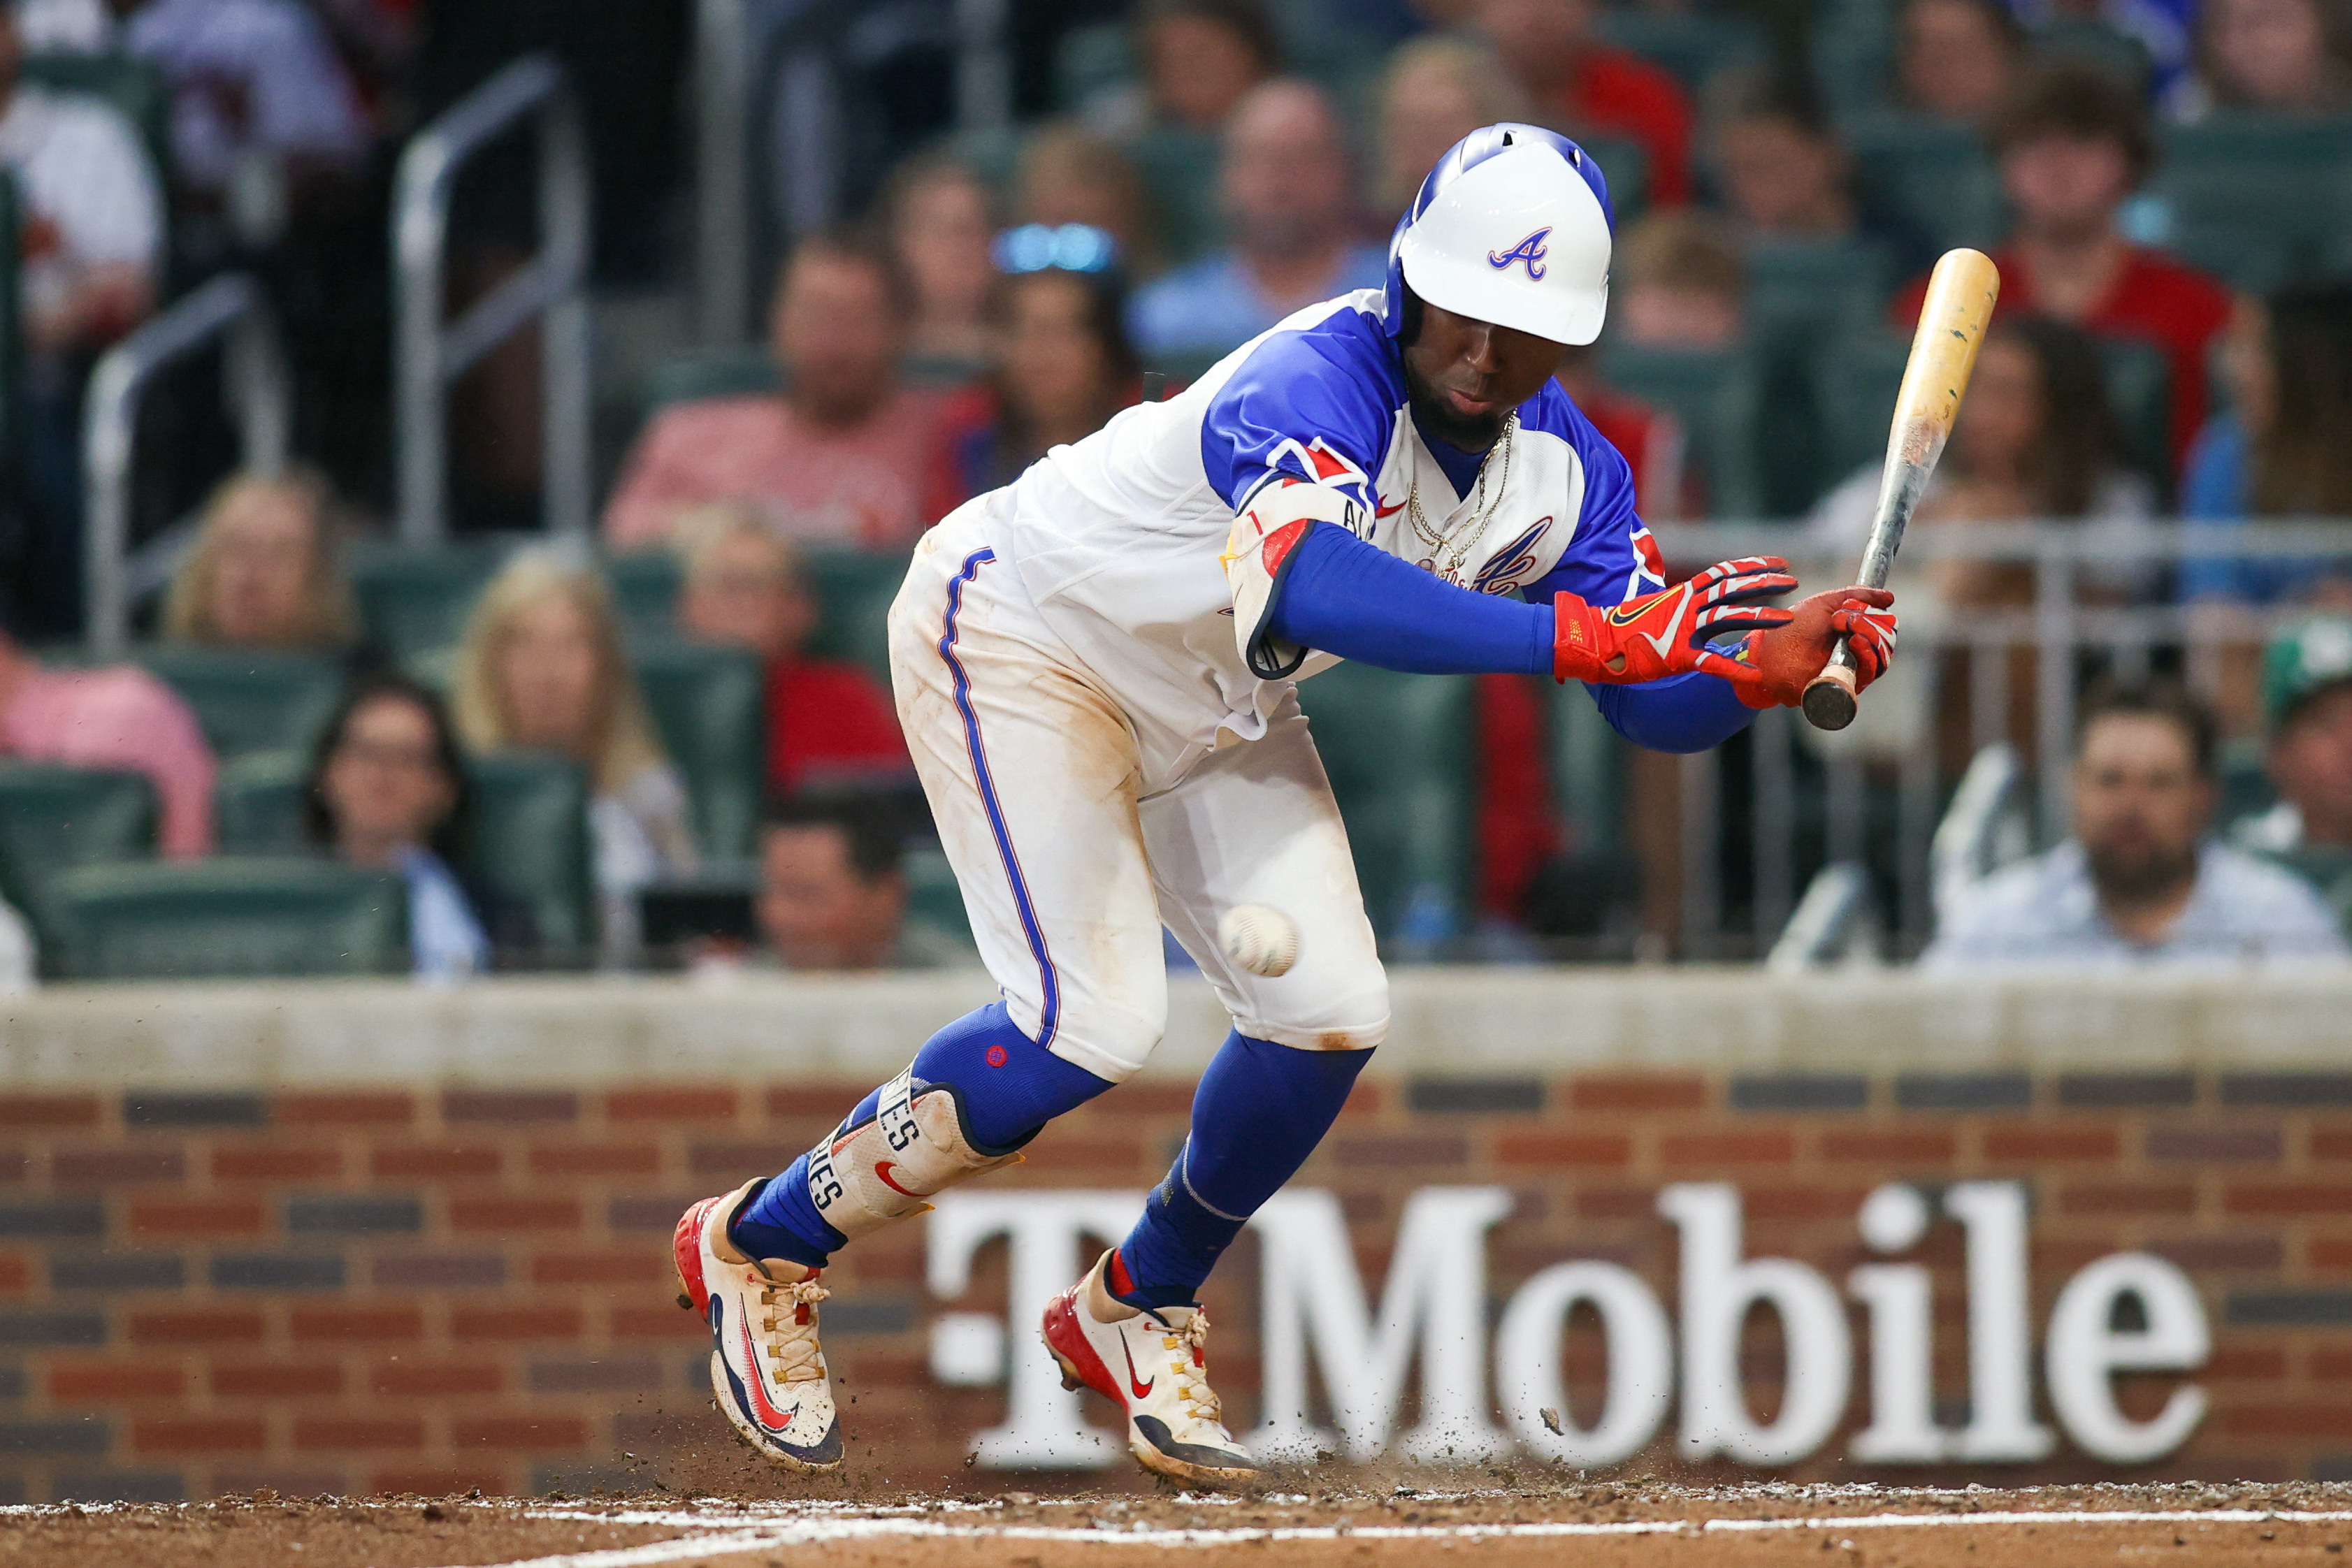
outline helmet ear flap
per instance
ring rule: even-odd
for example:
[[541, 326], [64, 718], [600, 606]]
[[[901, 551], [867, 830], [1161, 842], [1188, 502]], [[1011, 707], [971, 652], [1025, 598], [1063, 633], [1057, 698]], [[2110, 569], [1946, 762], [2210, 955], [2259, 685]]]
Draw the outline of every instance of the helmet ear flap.
[[1424, 300], [1407, 284], [1401, 284], [1402, 310], [1398, 340], [1402, 347], [1410, 348], [1417, 341], [1425, 314]]

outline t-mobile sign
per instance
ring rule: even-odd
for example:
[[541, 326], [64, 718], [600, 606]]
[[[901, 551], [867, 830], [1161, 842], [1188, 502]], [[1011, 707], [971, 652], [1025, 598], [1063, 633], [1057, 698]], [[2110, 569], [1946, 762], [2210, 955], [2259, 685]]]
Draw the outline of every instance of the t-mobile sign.
[[[1520, 1451], [1580, 1467], [1602, 1467], [1631, 1458], [1672, 1420], [1680, 1457], [1777, 1467], [1808, 1458], [1829, 1442], [1861, 1378], [1868, 1421], [1844, 1445], [1851, 1460], [1874, 1464], [2031, 1462], [2052, 1453], [2061, 1436], [2104, 1462], [2142, 1464], [2178, 1448], [2206, 1413], [2204, 1391], [2183, 1382], [2148, 1419], [2127, 1415], [2114, 1396], [2117, 1373], [2192, 1371], [2205, 1363], [2211, 1337], [2196, 1289], [2174, 1264], [2147, 1253], [2118, 1252], [2090, 1263], [2064, 1283], [2042, 1328], [2041, 1370], [2056, 1430], [2034, 1414], [2026, 1194], [2018, 1183], [1981, 1181], [1943, 1187], [1938, 1207], [1965, 1233], [1969, 1396], [1966, 1424], [1940, 1425], [1934, 1415], [1931, 1275], [1919, 1262], [1875, 1261], [1851, 1270], [1843, 1287], [1864, 1309], [1867, 1355], [1859, 1368], [1840, 1286], [1801, 1260], [1745, 1256], [1740, 1193], [1730, 1184], [1676, 1184], [1658, 1193], [1657, 1212], [1678, 1229], [1680, 1264], [1673, 1310], [1636, 1274], [1611, 1261], [1564, 1260], [1520, 1285], [1488, 1333], [1486, 1236], [1512, 1208], [1510, 1193], [1496, 1186], [1423, 1187], [1405, 1206], [1388, 1275], [1375, 1301], [1360, 1280], [1338, 1199], [1316, 1189], [1278, 1195], [1251, 1223], [1261, 1239], [1262, 1425], [1244, 1438], [1263, 1458], [1394, 1457], [1465, 1464]], [[958, 1312], [937, 1319], [930, 1345], [933, 1375], [950, 1385], [1009, 1383], [1007, 1420], [975, 1436], [977, 1462], [997, 1468], [1089, 1468], [1115, 1463], [1120, 1448], [1092, 1427], [1033, 1330], [1047, 1301], [1136, 1218], [1144, 1196], [1128, 1190], [943, 1194], [928, 1222], [929, 1288], [942, 1300], [964, 1294], [977, 1250], [999, 1236], [1009, 1240], [1010, 1320]], [[1890, 1260], [1917, 1246], [1939, 1216], [1922, 1189], [1893, 1183], [1868, 1195], [1856, 1218], [1864, 1246]], [[1744, 1396], [1739, 1360], [1741, 1324], [1758, 1308], [1778, 1314], [1787, 1359], [1782, 1397], [1770, 1421], [1758, 1420]], [[1606, 1392], [1590, 1426], [1569, 1415], [1561, 1366], [1569, 1318], [1589, 1306], [1605, 1339]], [[1333, 1427], [1310, 1420], [1309, 1362], [1318, 1370]], [[1396, 1429], [1417, 1367], [1416, 1424]]]

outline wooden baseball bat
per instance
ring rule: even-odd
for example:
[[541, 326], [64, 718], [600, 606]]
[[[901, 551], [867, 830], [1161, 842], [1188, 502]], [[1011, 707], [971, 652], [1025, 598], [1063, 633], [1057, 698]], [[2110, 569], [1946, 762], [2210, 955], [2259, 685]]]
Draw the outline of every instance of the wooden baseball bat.
[[[1950, 434], [1998, 295], [2000, 278], [1994, 262], [1979, 251], [1962, 248], [1945, 253], [1931, 275], [1894, 413], [1875, 517], [1856, 580], [1866, 587], [1883, 588], [1907, 525]], [[1807, 687], [1801, 702], [1806, 718], [1817, 728], [1839, 731], [1852, 723], [1857, 709], [1855, 662], [1849, 643], [1841, 639], [1824, 670]]]

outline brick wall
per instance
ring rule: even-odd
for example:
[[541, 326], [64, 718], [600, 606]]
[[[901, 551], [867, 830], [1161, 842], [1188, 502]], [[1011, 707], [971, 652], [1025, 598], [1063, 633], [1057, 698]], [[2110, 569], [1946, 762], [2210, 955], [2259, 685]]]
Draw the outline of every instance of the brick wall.
[[[0, 1498], [189, 1497], [268, 1486], [289, 1492], [580, 1488], [624, 1479], [623, 1450], [645, 1454], [719, 1419], [702, 1407], [699, 1325], [671, 1304], [666, 1239], [685, 1202], [783, 1165], [828, 1126], [860, 1084], [668, 1084], [572, 1092], [541, 1088], [6, 1094], [0, 1113]], [[1368, 1080], [1305, 1179], [1341, 1195], [1368, 1282], [1380, 1280], [1402, 1199], [1419, 1186], [1500, 1182], [1519, 1202], [1490, 1239], [1490, 1281], [1497, 1296], [1545, 1264], [1579, 1256], [1622, 1260], [1671, 1296], [1675, 1237], [1653, 1207], [1668, 1180], [1729, 1179], [1744, 1193], [1749, 1253], [1799, 1257], [1837, 1279], [1862, 1256], [1853, 1220], [1864, 1195], [1885, 1179], [2022, 1178], [2032, 1192], [2035, 1322], [2063, 1277], [2099, 1254], [2142, 1247], [2174, 1260], [2198, 1281], [2215, 1332], [2210, 1418], [2163, 1473], [2250, 1478], [2352, 1475], [2352, 1074], [2204, 1073], [1924, 1076], [1600, 1074], [1564, 1078]], [[845, 1253], [825, 1321], [835, 1372], [853, 1395], [852, 1441], [914, 1479], [957, 1473], [971, 1433], [1000, 1417], [1002, 1394], [930, 1385], [924, 1328], [934, 1309], [1002, 1310], [1001, 1245], [960, 1303], [926, 1298], [919, 1221]], [[1142, 1187], [1157, 1177], [1183, 1125], [1189, 1086], [1139, 1080], [1055, 1126], [1004, 1184]], [[1254, 1417], [1253, 1267], [1244, 1244], [1212, 1290], [1221, 1378], [1244, 1427]], [[1940, 1392], [1962, 1395], [1958, 1239], [1944, 1226], [1926, 1251], [1938, 1268]], [[2034, 1475], [2113, 1475], [2063, 1452]], [[1803, 1473], [1855, 1475], [1830, 1456]], [[1590, 1335], [1571, 1373], [1592, 1377]]]

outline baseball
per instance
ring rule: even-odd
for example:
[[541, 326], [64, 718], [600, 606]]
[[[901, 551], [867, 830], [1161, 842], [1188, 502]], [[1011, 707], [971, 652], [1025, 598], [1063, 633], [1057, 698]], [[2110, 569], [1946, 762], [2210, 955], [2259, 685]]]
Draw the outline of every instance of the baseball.
[[1227, 954], [1244, 969], [1265, 977], [1279, 977], [1292, 967], [1298, 955], [1298, 935], [1293, 921], [1280, 911], [1263, 904], [1242, 904], [1228, 911], [1219, 922], [1219, 938]]

